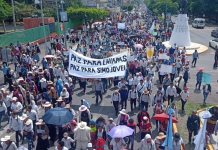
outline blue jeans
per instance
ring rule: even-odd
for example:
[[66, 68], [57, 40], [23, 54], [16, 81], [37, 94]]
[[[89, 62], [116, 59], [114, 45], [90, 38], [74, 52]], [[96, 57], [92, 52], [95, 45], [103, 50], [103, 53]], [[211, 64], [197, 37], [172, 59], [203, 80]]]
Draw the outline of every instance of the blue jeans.
[[5, 111], [6, 110], [0, 112], [0, 128], [1, 126], [2, 119], [5, 115]]
[[[25, 138], [26, 138], [28, 145], [28, 150], [32, 150], [33, 146], [33, 132], [27, 132], [27, 134], [22, 137]], [[23, 140], [24, 140], [24, 139], [23, 138]]]
[[203, 103], [206, 103], [206, 100], [209, 94], [208, 92], [203, 92], [203, 96], [204, 98]]

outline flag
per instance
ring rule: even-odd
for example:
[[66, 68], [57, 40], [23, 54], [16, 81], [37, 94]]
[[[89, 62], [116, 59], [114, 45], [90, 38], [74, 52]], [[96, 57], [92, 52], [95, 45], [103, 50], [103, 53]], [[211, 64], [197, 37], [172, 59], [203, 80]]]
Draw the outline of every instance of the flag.
[[173, 150], [173, 138], [172, 123], [172, 115], [174, 111], [172, 108], [169, 108], [168, 111], [169, 119], [167, 129], [166, 138], [162, 146], [166, 147], [165, 148], [165, 150]]
[[195, 149], [193, 150], [204, 150], [204, 149], [206, 142], [206, 133], [207, 119], [208, 119], [212, 116], [210, 112], [208, 111], [204, 111], [202, 117], [203, 119], [203, 123], [204, 122], [202, 127], [198, 133], [195, 137], [194, 143], [195, 145]]
[[149, 28], [149, 33], [153, 35], [153, 34], [155, 27], [155, 22], [154, 20], [150, 29]]

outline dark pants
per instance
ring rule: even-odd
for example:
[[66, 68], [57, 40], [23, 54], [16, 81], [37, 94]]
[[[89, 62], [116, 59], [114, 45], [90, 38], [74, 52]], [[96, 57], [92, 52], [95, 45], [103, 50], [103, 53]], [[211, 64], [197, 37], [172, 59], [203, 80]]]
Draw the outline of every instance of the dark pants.
[[198, 133], [198, 130], [190, 130], [189, 135], [189, 142], [191, 142], [192, 134], [193, 134], [193, 132], [195, 137]]
[[[15, 131], [16, 143], [17, 147], [19, 147], [19, 142], [20, 140], [21, 138], [22, 140], [22, 136], [21, 131]], [[20, 137], [20, 139], [18, 138]]]
[[164, 75], [159, 75], [159, 81], [161, 85], [163, 83]]
[[125, 100], [121, 100], [121, 109], [126, 109], [127, 107], [127, 99]]
[[144, 110], [144, 107], [147, 112], [148, 108], [148, 102], [146, 102], [142, 101], [141, 104], [141, 110]]
[[170, 74], [171, 81], [172, 83], [175, 77], [175, 74], [170, 73], [172, 74]]
[[119, 107], [119, 101], [113, 101], [113, 107], [114, 105], [116, 115], [118, 115]]
[[131, 111], [133, 111], [133, 104], [135, 109], [136, 107], [136, 99], [130, 99], [130, 103]]
[[200, 90], [201, 85], [201, 81], [197, 81], [196, 85], [196, 89], [198, 85], [198, 90]]
[[[193, 58], [192, 64], [194, 67], [196, 66], [197, 58]], [[194, 64], [195, 65], [193, 65], [193, 64]]]
[[184, 110], [184, 108], [187, 101], [185, 101], [182, 99], [181, 98], [182, 110], [183, 112]]
[[174, 100], [174, 96], [172, 96], [168, 95], [168, 105], [170, 105]]
[[99, 96], [102, 102], [103, 97], [102, 99], [102, 95], [101, 91], [97, 91], [95, 92], [96, 98], [96, 104], [98, 104], [98, 102]]
[[31, 132], [27, 132], [26, 135], [23, 135], [23, 141], [25, 137], [26, 137], [28, 145], [28, 150], [32, 150], [33, 146], [34, 146], [33, 141], [33, 133]]

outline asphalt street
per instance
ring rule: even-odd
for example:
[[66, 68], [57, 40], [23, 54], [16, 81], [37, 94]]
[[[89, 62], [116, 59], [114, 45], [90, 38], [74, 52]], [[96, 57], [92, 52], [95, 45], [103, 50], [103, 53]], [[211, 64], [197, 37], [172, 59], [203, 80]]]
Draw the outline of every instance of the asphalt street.
[[[196, 77], [196, 73], [199, 67], [203, 67], [205, 72], [211, 73], [212, 75], [212, 93], [213, 94], [209, 95], [207, 103], [217, 104], [217, 98], [218, 94], [215, 93], [218, 92], [217, 80], [218, 80], [217, 70], [213, 70], [214, 56], [215, 51], [213, 49], [209, 48], [209, 50], [204, 53], [200, 54], [200, 58], [197, 63], [197, 67], [195, 68], [191, 68], [191, 78], [189, 81], [188, 85], [190, 92], [190, 101], [192, 101], [196, 103], [202, 103], [203, 101], [203, 94], [201, 93], [196, 93], [194, 89], [195, 89]], [[112, 93], [114, 90], [114, 88], [109, 88], [106, 94], [104, 94], [103, 99], [99, 106], [95, 106], [95, 97], [92, 91], [91, 84], [90, 83], [88, 84], [87, 93], [83, 96], [82, 91], [77, 85], [74, 91], [73, 100], [73, 107], [77, 112], [79, 105], [80, 107], [80, 101], [81, 99], [85, 99], [91, 102], [91, 111], [93, 115], [93, 119], [97, 119], [101, 114], [104, 117], [108, 118], [110, 117], [115, 118], [115, 112], [110, 100]], [[215, 29], [213, 28], [215, 27], [205, 27], [205, 29], [194, 29], [190, 27], [191, 34], [191, 38], [192, 42], [203, 44], [207, 46], [209, 42], [212, 38], [210, 35], [211, 30]], [[135, 150], [139, 148], [139, 132], [137, 128], [135, 147]], [[1, 137], [5, 136], [7, 134], [6, 130], [9, 126], [5, 126], [0, 132]], [[133, 113], [129, 113], [129, 114], [132, 118], [136, 119], [136, 115], [138, 111], [139, 110], [135, 110]], [[152, 132], [153, 137], [154, 139], [154, 134], [155, 136], [157, 132], [154, 128]], [[127, 107], [127, 112], [130, 112], [130, 104], [128, 103]], [[2, 71], [0, 77], [0, 81], [2, 84], [3, 80]], [[152, 114], [152, 110], [150, 107], [149, 112], [151, 116]], [[189, 56], [189, 60], [191, 61], [191, 56]], [[155, 123], [154, 126], [155, 128]], [[187, 137], [182, 137], [185, 138]], [[55, 148], [50, 148], [53, 149]]]

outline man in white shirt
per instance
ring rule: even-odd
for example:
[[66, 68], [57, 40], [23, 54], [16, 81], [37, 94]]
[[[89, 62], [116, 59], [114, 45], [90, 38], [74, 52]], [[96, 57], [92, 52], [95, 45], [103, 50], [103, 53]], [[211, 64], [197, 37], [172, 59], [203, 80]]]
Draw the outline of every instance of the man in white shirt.
[[4, 150], [17, 150], [17, 148], [16, 144], [12, 141], [11, 140], [10, 136], [6, 136], [3, 138], [1, 138], [2, 144], [1, 142], [2, 148]]
[[[142, 78], [136, 87], [137, 93], [138, 93], [138, 97], [139, 99], [146, 88], [144, 84], [143, 80]], [[139, 104], [139, 110], [140, 108], [140, 102]]]
[[62, 141], [64, 142], [64, 146], [69, 149], [71, 149], [71, 144], [75, 142], [74, 141], [71, 137], [69, 137], [67, 132], [65, 132], [63, 136]]
[[146, 89], [147, 87], [147, 89], [150, 93], [151, 95], [152, 89], [152, 82], [150, 78], [151, 77], [147, 77], [145, 82], [144, 83]]
[[110, 145], [111, 149], [116, 150], [122, 150], [123, 149], [125, 145], [125, 141], [121, 138], [113, 138], [110, 143]]
[[11, 112], [14, 112], [18, 114], [19, 115], [21, 115], [23, 110], [23, 108], [22, 104], [18, 101], [16, 100], [18, 100], [17, 97], [13, 97], [12, 99], [11, 108]]
[[33, 131], [35, 131], [36, 127], [35, 123], [37, 122], [39, 118], [37, 113], [33, 108], [32, 110], [32, 106], [28, 106], [27, 109], [27, 114], [30, 120], [31, 119], [33, 123]]
[[127, 83], [123, 77], [120, 82], [118, 84], [118, 88], [121, 89], [122, 87], [127, 85]]
[[117, 117], [119, 109], [119, 104], [121, 100], [121, 98], [120, 94], [118, 90], [116, 90], [112, 95], [111, 99], [114, 107], [115, 109], [115, 113]]
[[21, 140], [22, 138], [22, 133], [21, 135], [22, 125], [23, 127], [22, 122], [16, 113], [11, 113], [11, 116], [9, 120], [9, 130], [8, 128], [7, 132], [15, 131], [16, 143], [17, 147], [19, 147], [19, 136]]
[[133, 104], [135, 109], [136, 107], [136, 102], [138, 98], [138, 94], [136, 90], [134, 84], [129, 91], [128, 96], [129, 102], [130, 100], [131, 112], [133, 109]]
[[168, 105], [172, 103], [173, 102], [175, 97], [177, 96], [177, 92], [176, 88], [171, 81], [170, 86], [167, 87], [166, 92], [166, 97], [168, 97]]
[[182, 112], [184, 112], [184, 108], [187, 101], [189, 97], [189, 92], [187, 87], [185, 87], [184, 90], [182, 90], [180, 94], [181, 98], [182, 108]]

